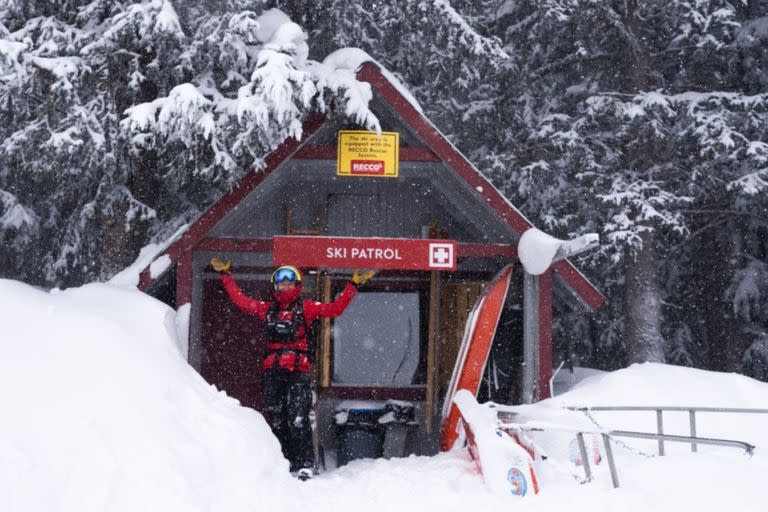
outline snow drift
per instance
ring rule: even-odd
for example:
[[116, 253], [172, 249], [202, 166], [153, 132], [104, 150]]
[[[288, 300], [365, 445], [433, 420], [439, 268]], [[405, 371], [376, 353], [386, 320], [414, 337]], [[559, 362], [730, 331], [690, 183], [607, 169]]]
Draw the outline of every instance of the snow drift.
[[57, 293], [47, 293], [17, 282], [2, 280], [0, 284], [0, 322], [2, 326], [0, 371], [0, 511], [54, 511], [161, 510], [168, 511], [237, 510], [277, 479], [288, 479], [288, 465], [262, 416], [208, 385], [181, 357], [175, 338], [175, 313], [163, 304], [137, 291], [98, 283]]
[[[48, 293], [14, 281], [0, 280], [0, 412], [0, 509], [4, 512], [114, 511], [215, 512], [312, 510], [316, 512], [433, 510], [448, 511], [486, 510], [563, 511], [567, 512], [716, 510], [763, 511], [763, 476], [768, 470], [768, 418], [749, 416], [701, 416], [699, 434], [740, 439], [758, 446], [752, 459], [732, 450], [702, 447], [699, 454], [690, 454], [687, 447], [668, 447], [669, 457], [648, 458], [616, 445], [622, 487], [613, 490], [604, 464], [595, 469], [595, 480], [582, 486], [554, 462], [540, 472], [540, 495], [521, 498], [491, 494], [464, 448], [432, 457], [357, 461], [302, 484], [288, 476], [288, 466], [262, 416], [212, 388], [184, 361], [176, 337], [178, 317], [170, 308], [133, 289], [102, 283]], [[543, 421], [559, 420], [563, 405], [636, 404], [768, 407], [768, 385], [740, 376], [658, 365], [639, 365], [585, 379], [572, 390], [536, 405], [520, 407], [519, 411]], [[595, 413], [596, 420], [609, 429], [653, 430], [655, 417], [626, 413]], [[665, 416], [667, 432], [686, 433], [687, 417]], [[633, 450], [653, 452], [653, 443], [627, 442]]]

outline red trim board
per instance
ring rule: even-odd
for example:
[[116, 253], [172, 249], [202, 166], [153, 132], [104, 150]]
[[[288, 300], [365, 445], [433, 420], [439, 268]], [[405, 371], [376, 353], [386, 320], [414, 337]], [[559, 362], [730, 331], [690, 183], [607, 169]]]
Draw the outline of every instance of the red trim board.
[[553, 279], [551, 268], [539, 276], [538, 314], [539, 330], [539, 336], [538, 345], [539, 349], [538, 374], [539, 381], [537, 387], [538, 391], [536, 399], [540, 400], [551, 397], [550, 381], [552, 374], [552, 359], [553, 355], [552, 338], [552, 305], [553, 295], [552, 291]]

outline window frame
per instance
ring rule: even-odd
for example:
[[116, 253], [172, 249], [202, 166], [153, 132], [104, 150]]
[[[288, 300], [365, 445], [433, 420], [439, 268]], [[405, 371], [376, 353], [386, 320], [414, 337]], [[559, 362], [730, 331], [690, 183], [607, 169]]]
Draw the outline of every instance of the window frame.
[[[333, 368], [335, 344], [333, 330], [334, 318], [327, 323], [329, 342], [329, 352], [324, 356], [330, 359], [328, 385], [320, 388], [323, 395], [343, 399], [363, 399], [380, 400], [387, 399], [412, 400], [425, 400], [428, 365], [427, 361], [429, 310], [429, 283], [428, 276], [410, 272], [412, 273], [389, 273], [377, 276], [366, 284], [360, 293], [392, 292], [411, 293], [415, 292], [419, 294], [419, 359], [416, 372], [421, 374], [421, 383], [405, 385], [347, 384], [335, 382], [333, 378], [334, 372]], [[334, 297], [340, 292], [347, 280], [341, 277], [329, 276]]]

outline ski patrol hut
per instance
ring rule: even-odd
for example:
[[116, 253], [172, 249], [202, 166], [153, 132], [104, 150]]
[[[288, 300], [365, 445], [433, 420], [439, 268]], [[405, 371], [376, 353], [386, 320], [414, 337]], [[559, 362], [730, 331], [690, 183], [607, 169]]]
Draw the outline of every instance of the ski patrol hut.
[[232, 260], [234, 277], [247, 294], [264, 299], [269, 298], [271, 270], [279, 264], [302, 268], [304, 295], [330, 301], [358, 267], [380, 269], [374, 279], [364, 286], [342, 317], [318, 323], [314, 365], [321, 444], [333, 448], [334, 412], [339, 406], [402, 401], [415, 405], [419, 453], [436, 451], [441, 404], [453, 372], [468, 315], [482, 289], [502, 267], [512, 263], [515, 269], [478, 398], [505, 403], [526, 403], [550, 396], [553, 306], [598, 308], [605, 298], [567, 259], [560, 260], [539, 276], [526, 275], [517, 258], [517, 240], [533, 225], [442, 135], [376, 64], [368, 62], [357, 68], [357, 79], [369, 83], [374, 94], [369, 107], [381, 122], [382, 137], [338, 119], [315, 116], [305, 121], [301, 140], [289, 139], [267, 157], [263, 170], [249, 172], [235, 188], [207, 210], [141, 274], [140, 288], [189, 314], [188, 358], [191, 365], [210, 383], [258, 411], [261, 407], [261, 360], [264, 350], [263, 327], [257, 319], [241, 312], [231, 303], [209, 262], [213, 256]]

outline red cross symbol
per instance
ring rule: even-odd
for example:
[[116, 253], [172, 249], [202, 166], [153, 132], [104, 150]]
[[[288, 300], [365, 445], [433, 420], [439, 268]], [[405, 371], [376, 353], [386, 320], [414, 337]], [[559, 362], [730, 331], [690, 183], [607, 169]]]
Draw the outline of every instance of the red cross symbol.
[[440, 243], [430, 243], [429, 247], [430, 251], [430, 261], [429, 266], [432, 268], [453, 268], [453, 251], [454, 249], [452, 244]]

